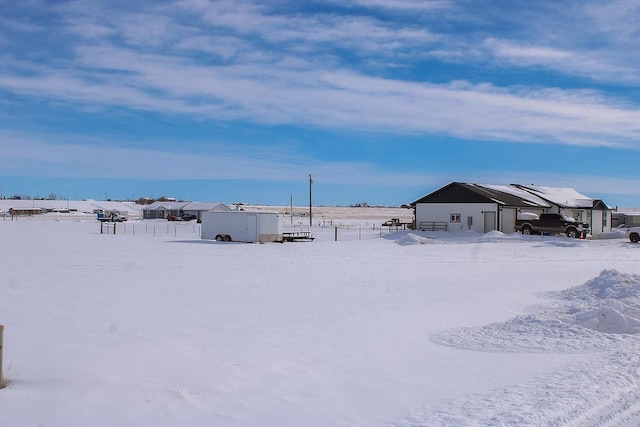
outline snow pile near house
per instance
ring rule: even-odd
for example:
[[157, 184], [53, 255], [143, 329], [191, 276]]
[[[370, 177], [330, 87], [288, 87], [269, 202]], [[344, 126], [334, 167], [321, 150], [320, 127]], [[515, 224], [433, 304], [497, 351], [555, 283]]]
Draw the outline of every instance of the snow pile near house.
[[[488, 243], [495, 243], [515, 241], [522, 241], [523, 236], [517, 233], [506, 234], [496, 230], [483, 234], [478, 233], [474, 231], [467, 230], [461, 232], [453, 233], [441, 231], [400, 231], [384, 236], [384, 238], [392, 240], [399, 245], [403, 246], [418, 245], [430, 243], [449, 244]], [[533, 236], [525, 236], [530, 238]]]
[[425, 236], [421, 236], [414, 233], [407, 233], [401, 235], [396, 241], [398, 245], [405, 246], [424, 244], [428, 244], [435, 238], [433, 237]]
[[483, 237], [488, 238], [501, 238], [505, 236], [506, 235], [502, 232], [495, 230], [489, 232], [484, 234]]
[[615, 270], [603, 270], [600, 275], [582, 285], [571, 288], [561, 292], [548, 294], [558, 300], [549, 307], [538, 307], [530, 314], [518, 316], [506, 321], [475, 328], [469, 327], [446, 331], [434, 335], [433, 340], [438, 343], [459, 348], [484, 351], [523, 352], [541, 353], [546, 352], [558, 352], [562, 353], [608, 351], [613, 343], [625, 339], [624, 335], [640, 334], [640, 276], [621, 273]]

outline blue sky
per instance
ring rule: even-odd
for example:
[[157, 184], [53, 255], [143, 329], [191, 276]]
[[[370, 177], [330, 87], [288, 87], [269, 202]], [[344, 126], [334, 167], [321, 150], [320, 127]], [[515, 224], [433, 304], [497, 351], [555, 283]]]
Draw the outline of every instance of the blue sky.
[[0, 185], [3, 196], [22, 195], [76, 199], [132, 198], [170, 196], [190, 200], [279, 204], [308, 204], [308, 174], [313, 174], [314, 205], [347, 205], [357, 203], [396, 205], [411, 202], [452, 181], [504, 184], [517, 183], [571, 188], [615, 206], [640, 208], [640, 3], [634, 1], [458, 1], [436, 0], [215, 1], [203, 0], [163, 1], [78, 1], [0, 1]]

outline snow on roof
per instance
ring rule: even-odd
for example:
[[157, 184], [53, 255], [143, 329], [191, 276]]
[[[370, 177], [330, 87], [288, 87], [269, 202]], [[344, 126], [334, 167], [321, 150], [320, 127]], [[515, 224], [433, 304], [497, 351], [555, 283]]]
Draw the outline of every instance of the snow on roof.
[[578, 192], [572, 188], [560, 187], [545, 187], [530, 185], [518, 185], [518, 187], [534, 194], [559, 206], [565, 207], [584, 208], [589, 208], [593, 207], [594, 199], [588, 197]]
[[7, 211], [11, 208], [17, 209], [38, 208], [49, 210], [74, 210], [85, 213], [93, 213], [94, 209], [113, 209], [122, 211], [126, 211], [130, 214], [140, 214], [141, 206], [133, 202], [109, 201], [97, 201], [92, 199], [80, 200], [73, 200], [59, 199], [55, 200], [39, 199], [0, 199], [0, 211]]
[[521, 199], [523, 203], [536, 207], [551, 207], [546, 201], [539, 197], [513, 185], [496, 185], [476, 184], [476, 186], [483, 187], [496, 191], [506, 193]]
[[181, 209], [189, 203], [189, 202], [156, 201], [144, 207], [143, 210], [155, 210], [161, 208], [167, 210], [177, 210]]
[[228, 206], [223, 203], [219, 202], [191, 202], [182, 208], [183, 210], [198, 211], [205, 211], [213, 209], [218, 210], [232, 210]]
[[214, 209], [221, 210], [230, 210], [227, 205], [220, 202], [185, 202], [157, 201], [144, 207], [143, 210], [155, 210], [159, 209], [170, 210], [180, 210], [203, 211]]

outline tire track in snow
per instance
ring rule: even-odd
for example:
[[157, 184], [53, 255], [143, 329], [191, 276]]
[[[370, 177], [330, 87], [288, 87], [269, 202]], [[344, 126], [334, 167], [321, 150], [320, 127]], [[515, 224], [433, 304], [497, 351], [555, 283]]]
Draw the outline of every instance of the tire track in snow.
[[640, 374], [638, 370], [638, 361], [629, 359], [628, 352], [618, 353], [613, 357], [598, 353], [591, 355], [586, 362], [568, 366], [562, 370], [534, 377], [525, 383], [484, 393], [468, 395], [460, 399], [452, 400], [437, 408], [425, 408], [412, 416], [396, 424], [398, 426], [475, 426], [479, 425], [558, 426], [619, 426], [640, 415]]
[[456, 399], [434, 408], [425, 408], [399, 424], [403, 426], [463, 426], [472, 425], [567, 426], [606, 426], [636, 425], [640, 417], [640, 334], [638, 328], [638, 316], [640, 312], [640, 275], [626, 275], [613, 270], [605, 270], [597, 277], [581, 285], [552, 295], [560, 300], [551, 307], [538, 307], [536, 313], [477, 328], [462, 328], [442, 332], [431, 337], [437, 343], [466, 350], [500, 352], [541, 353], [571, 353], [584, 354], [587, 359], [555, 371], [533, 377], [525, 383]]

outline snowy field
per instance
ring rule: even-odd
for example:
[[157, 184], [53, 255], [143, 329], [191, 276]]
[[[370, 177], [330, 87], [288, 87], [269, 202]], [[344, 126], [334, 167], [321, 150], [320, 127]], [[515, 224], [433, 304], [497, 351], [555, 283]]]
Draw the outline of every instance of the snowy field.
[[390, 426], [557, 425], [578, 426], [639, 425], [640, 416], [640, 247], [612, 234], [611, 239], [589, 240], [531, 236], [428, 233], [380, 230], [380, 221], [395, 216], [384, 213], [385, 218], [319, 218], [312, 228], [316, 241], [279, 244], [235, 244], [199, 240], [199, 224], [158, 221], [130, 221], [114, 234], [100, 234], [99, 222], [85, 215], [0, 220], [0, 324], [5, 324], [4, 375], [7, 387], [0, 391], [0, 426]]

